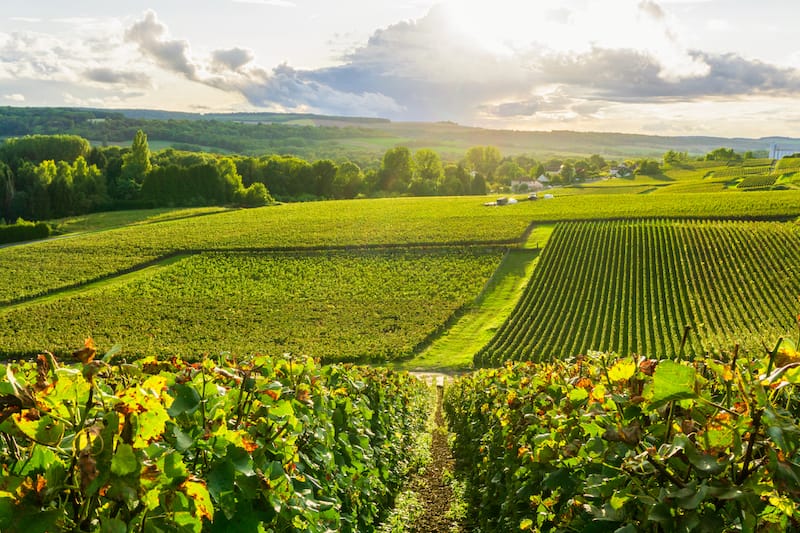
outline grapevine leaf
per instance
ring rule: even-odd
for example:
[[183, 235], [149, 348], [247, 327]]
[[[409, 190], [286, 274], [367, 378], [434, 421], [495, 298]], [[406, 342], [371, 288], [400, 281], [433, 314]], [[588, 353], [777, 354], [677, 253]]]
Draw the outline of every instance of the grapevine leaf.
[[114, 475], [123, 476], [133, 473], [138, 469], [139, 464], [132, 447], [128, 444], [122, 443], [119, 446], [111, 462], [111, 470]]
[[208, 475], [208, 491], [215, 500], [219, 501], [221, 497], [224, 493], [234, 491], [235, 470], [231, 461], [225, 461], [215, 465]]
[[12, 418], [19, 430], [32, 440], [44, 445], [55, 446], [60, 442], [64, 434], [65, 428], [64, 424], [48, 415], [35, 419], [33, 414], [35, 410], [28, 410], [22, 413], [13, 414]]
[[619, 360], [613, 367], [608, 370], [608, 374], [609, 380], [613, 382], [620, 381], [624, 381], [630, 379], [634, 374], [636, 370], [636, 366], [634, 362], [629, 360]]
[[195, 388], [188, 385], [178, 384], [173, 387], [174, 400], [167, 412], [172, 417], [177, 417], [183, 413], [191, 414], [197, 410], [201, 403], [202, 398]]
[[211, 521], [213, 520], [214, 509], [207, 489], [204, 483], [200, 481], [194, 481], [188, 480], [183, 484], [183, 489], [188, 497], [194, 501], [196, 512], [199, 517], [206, 518]]
[[696, 377], [696, 373], [693, 367], [683, 365], [667, 360], [660, 363], [656, 369], [653, 378], [653, 394], [651, 407], [656, 408], [671, 401], [689, 399], [695, 398], [694, 386]]
[[120, 344], [115, 344], [109, 351], [105, 353], [101, 360], [104, 362], [109, 362], [114, 356], [120, 352], [122, 348]]
[[126, 524], [122, 521], [118, 519], [105, 517], [101, 517], [100, 530], [101, 533], [127, 533], [127, 528]]

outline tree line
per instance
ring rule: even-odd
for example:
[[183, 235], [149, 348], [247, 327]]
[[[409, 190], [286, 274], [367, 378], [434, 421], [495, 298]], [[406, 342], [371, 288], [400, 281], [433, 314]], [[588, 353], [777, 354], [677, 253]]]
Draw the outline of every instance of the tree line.
[[[259, 157], [186, 151], [170, 148], [152, 153], [143, 130], [136, 130], [130, 148], [93, 146], [84, 138], [74, 135], [32, 135], [7, 139], [0, 147], [0, 218], [11, 224], [18, 219], [43, 220], [103, 210], [154, 207], [222, 205], [259, 206], [275, 201], [298, 201], [408, 195], [484, 195], [491, 191], [500, 193], [518, 192], [511, 187], [529, 183], [544, 175], [551, 184], [569, 184], [605, 176], [609, 168], [618, 165], [596, 154], [585, 158], [539, 160], [527, 155], [503, 156], [498, 148], [491, 146], [470, 147], [459, 161], [444, 162], [434, 150], [424, 148], [414, 151], [402, 145], [388, 149], [380, 160], [362, 167], [353, 161], [324, 159], [309, 161], [293, 155], [264, 155]], [[632, 172], [651, 175], [662, 172], [658, 161], [643, 159], [625, 162]], [[666, 167], [690, 163], [687, 152], [668, 151], [662, 158]], [[732, 149], [718, 149], [705, 158], [732, 158]]]
[[9, 223], [18, 219], [43, 220], [103, 210], [165, 206], [239, 205], [246, 206], [264, 205], [276, 199], [282, 201], [355, 198], [363, 196], [426, 195], [484, 195], [491, 189], [510, 184], [512, 179], [544, 172], [544, 164], [523, 156], [503, 158], [496, 147], [484, 146], [470, 148], [461, 161], [445, 163], [434, 150], [421, 149], [414, 152], [403, 146], [388, 149], [381, 160], [365, 170], [353, 161], [323, 159], [311, 162], [292, 155], [266, 155], [259, 157], [183, 151], [169, 148], [152, 154], [145, 133], [138, 129], [130, 147], [94, 147], [84, 138], [74, 135], [32, 135], [7, 139], [0, 147], [0, 217]]

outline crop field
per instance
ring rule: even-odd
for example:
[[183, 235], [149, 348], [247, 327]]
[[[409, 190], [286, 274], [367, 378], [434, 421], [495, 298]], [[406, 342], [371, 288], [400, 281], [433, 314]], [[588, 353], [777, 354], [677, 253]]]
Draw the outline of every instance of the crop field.
[[564, 357], [595, 350], [669, 357], [679, 353], [684, 326], [692, 326], [685, 348], [686, 354], [700, 354], [708, 350], [731, 349], [736, 343], [747, 349], [760, 349], [762, 342], [772, 343], [794, 329], [800, 288], [800, 229], [796, 224], [657, 220], [565, 223], [557, 226], [523, 297], [510, 317], [487, 346], [475, 356], [476, 365], [495, 365], [507, 360], [540, 360], [552, 357]]
[[760, 175], [747, 176], [738, 183], [737, 187], [741, 189], [753, 189], [769, 187], [775, 184], [777, 176], [773, 175], [768, 175], [758, 174]]
[[760, 166], [740, 166], [727, 168], [714, 171], [714, 178], [721, 178], [736, 179], [749, 176], [760, 175], [768, 175], [771, 171], [771, 165], [762, 165]]
[[429, 245], [464, 243], [519, 243], [526, 228], [534, 221], [586, 220], [647, 217], [774, 219], [800, 216], [800, 191], [770, 191], [745, 194], [723, 193], [682, 195], [616, 194], [599, 203], [594, 195], [580, 195], [492, 208], [483, 207], [484, 197], [436, 198], [402, 198], [379, 200], [320, 202], [231, 211], [157, 222], [0, 249], [0, 305], [39, 296], [132, 270], [169, 255], [184, 252], [249, 250], [258, 251], [324, 249], [351, 247]]
[[106, 349], [118, 343], [130, 355], [190, 356], [219, 352], [311, 355], [326, 360], [388, 360], [408, 355], [454, 313], [476, 297], [501, 260], [502, 249], [454, 248], [442, 250], [343, 252], [300, 254], [243, 254], [215, 253], [190, 256], [152, 276], [144, 275], [127, 283], [111, 284], [75, 295], [0, 312], [0, 345], [5, 356], [34, 354], [46, 348], [56, 353], [79, 346], [88, 335]]

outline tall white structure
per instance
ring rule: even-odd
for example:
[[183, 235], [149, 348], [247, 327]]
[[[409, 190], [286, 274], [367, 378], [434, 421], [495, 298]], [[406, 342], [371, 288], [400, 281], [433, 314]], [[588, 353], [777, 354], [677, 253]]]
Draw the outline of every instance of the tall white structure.
[[796, 149], [792, 149], [782, 148], [773, 142], [770, 146], [769, 158], [773, 160], [778, 160], [796, 153], [800, 152], [800, 150]]

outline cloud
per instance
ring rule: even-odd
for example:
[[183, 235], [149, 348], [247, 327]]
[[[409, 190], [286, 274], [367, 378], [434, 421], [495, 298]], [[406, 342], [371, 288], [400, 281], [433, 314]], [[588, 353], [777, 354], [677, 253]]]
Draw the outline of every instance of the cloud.
[[296, 7], [296, 3], [291, 1], [285, 0], [231, 0], [235, 3], [239, 3], [274, 6], [277, 7], [292, 8]]
[[140, 52], [166, 70], [196, 82], [225, 91], [239, 93], [255, 106], [290, 111], [301, 111], [335, 114], [377, 116], [398, 115], [403, 108], [392, 98], [381, 93], [362, 88], [353, 90], [339, 89], [315, 78], [314, 72], [297, 70], [287, 65], [279, 65], [270, 71], [254, 64], [254, 54], [249, 50], [238, 47], [213, 51], [207, 61], [191, 57], [189, 43], [182, 40], [170, 39], [167, 27], [159, 21], [155, 12], [148, 10], [142, 20], [136, 22], [124, 33], [128, 41], [137, 44]]
[[152, 58], [161, 66], [167, 70], [182, 74], [192, 80], [197, 80], [197, 66], [191, 61], [189, 43], [184, 40], [173, 40], [166, 38], [168, 34], [167, 27], [159, 21], [154, 11], [148, 9], [143, 20], [137, 22], [125, 32], [125, 40], [137, 44], [142, 53]]
[[12, 93], [14, 94], [9, 94], [3, 95], [2, 99], [14, 102], [24, 102], [26, 97], [22, 94], [18, 93]]
[[539, 66], [543, 82], [562, 84], [583, 89], [588, 96], [613, 101], [645, 101], [656, 100], [689, 101], [710, 97], [728, 97], [748, 95], [757, 93], [780, 95], [800, 92], [800, 77], [796, 70], [781, 68], [758, 61], [746, 59], [734, 54], [717, 55], [695, 51], [690, 52], [691, 57], [707, 65], [709, 69], [705, 75], [677, 80], [664, 79], [660, 74], [660, 65], [651, 55], [635, 50], [620, 50], [594, 49], [589, 53], [577, 55], [561, 54], [543, 58]]
[[151, 86], [151, 80], [149, 76], [143, 73], [137, 72], [128, 72], [116, 70], [106, 67], [99, 67], [86, 70], [84, 74], [87, 79], [98, 83], [109, 84], [120, 84], [128, 86], [143, 87], [147, 87]]
[[[732, 54], [717, 54], [689, 49], [682, 44], [679, 26], [662, 0], [616, 0], [611, 14], [603, 15], [619, 25], [600, 24], [597, 18], [608, 8], [591, 4], [584, 10], [571, 10], [553, 1], [540, 8], [542, 16], [532, 38], [505, 46], [502, 31], [489, 43], [477, 29], [455, 25], [452, 6], [435, 6], [421, 19], [398, 22], [375, 31], [366, 42], [342, 54], [338, 65], [315, 69], [297, 69], [287, 64], [270, 67], [260, 66], [252, 50], [240, 47], [215, 50], [206, 56], [192, 57], [190, 43], [170, 36], [167, 26], [150, 10], [124, 32], [127, 41], [135, 44], [144, 58], [188, 80], [244, 97], [252, 106], [278, 110], [384, 117], [403, 120], [450, 120], [465, 121], [539, 117], [562, 121], [604, 116], [607, 110], [631, 103], [698, 102], [713, 98], [734, 100], [753, 95], [781, 96], [800, 93], [799, 72]], [[122, 72], [94, 69], [92, 80], [114, 84]], [[594, 40], [575, 48], [576, 35]]]
[[260, 78], [250, 78], [238, 88], [252, 104], [259, 106], [277, 106], [289, 110], [323, 112], [333, 114], [372, 116], [381, 116], [394, 115], [402, 111], [400, 105], [391, 98], [379, 93], [366, 91], [358, 92], [342, 91], [309, 78], [308, 73], [296, 70], [286, 65], [279, 65], [267, 76], [264, 72]]
[[237, 71], [254, 60], [255, 56], [251, 50], [239, 48], [234, 48], [226, 50], [217, 50], [212, 53], [212, 66], [214, 70], [218, 72], [225, 71]]
[[42, 19], [33, 17], [10, 17], [9, 21], [10, 20], [14, 22], [31, 23], [39, 23], [43, 20]]

